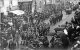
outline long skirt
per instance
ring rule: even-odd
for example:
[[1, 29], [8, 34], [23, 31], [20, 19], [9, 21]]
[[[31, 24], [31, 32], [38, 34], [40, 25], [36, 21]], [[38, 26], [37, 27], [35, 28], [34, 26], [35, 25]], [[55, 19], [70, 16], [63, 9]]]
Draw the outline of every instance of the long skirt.
[[12, 42], [10, 42], [9, 45], [9, 49], [12, 50], [16, 48], [16, 43]]

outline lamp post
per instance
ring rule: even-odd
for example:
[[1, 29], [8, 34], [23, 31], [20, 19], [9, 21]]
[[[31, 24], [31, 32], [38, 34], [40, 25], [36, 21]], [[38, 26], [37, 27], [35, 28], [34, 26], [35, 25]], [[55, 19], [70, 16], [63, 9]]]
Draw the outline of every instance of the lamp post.
[[0, 8], [0, 33], [1, 31], [1, 6]]
[[3, 2], [4, 1], [0, 0], [0, 33], [1, 31], [1, 24], [2, 26], [1, 17], [1, 7], [3, 6]]
[[35, 4], [34, 15], [37, 11], [37, 5], [36, 0], [35, 1]]
[[[2, 4], [2, 0], [0, 0], [0, 24], [1, 26], [1, 10]], [[0, 28], [1, 28], [2, 27], [0, 27]]]
[[0, 8], [0, 25], [1, 23], [1, 6]]

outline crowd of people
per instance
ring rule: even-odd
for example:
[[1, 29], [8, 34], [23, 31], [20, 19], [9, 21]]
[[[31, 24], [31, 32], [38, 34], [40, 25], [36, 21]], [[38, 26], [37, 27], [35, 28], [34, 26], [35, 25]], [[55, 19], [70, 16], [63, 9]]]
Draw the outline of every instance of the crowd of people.
[[[23, 15], [21, 16], [10, 13], [10, 15], [6, 16], [2, 13], [1, 16], [2, 14], [2, 22], [3, 24], [1, 26], [1, 31], [0, 35], [1, 33], [0, 38], [0, 42], [1, 40], [0, 47], [2, 48], [6, 48], [7, 47], [11, 49], [15, 48], [20, 45], [26, 46], [24, 45], [29, 46], [27, 45], [34, 47], [32, 46], [38, 47], [40, 47], [36, 45], [39, 45], [39, 42], [43, 41], [41, 42], [45, 41], [43, 40], [47, 41], [45, 40], [48, 32], [49, 32], [50, 26], [48, 24], [46, 25], [47, 24], [42, 21], [45, 19], [45, 16], [40, 13], [38, 15], [38, 12], [35, 16], [29, 15], [27, 16]], [[37, 44], [35, 43], [38, 42]], [[45, 42], [44, 45], [45, 47]]]
[[[1, 25], [0, 40], [0, 48], [5, 49], [5, 48], [9, 48], [10, 50], [13, 49], [18, 48], [20, 46], [27, 46], [33, 48], [68, 48], [69, 46], [70, 45], [71, 45], [77, 41], [79, 41], [80, 32], [79, 28], [80, 30], [80, 25], [79, 21], [80, 23], [79, 17], [80, 19], [79, 15], [80, 17], [80, 12], [77, 12], [76, 10], [74, 18], [71, 20], [71, 23], [66, 22], [65, 25], [65, 27], [62, 27], [60, 24], [58, 29], [55, 29], [55, 33], [52, 33], [54, 34], [50, 36], [52, 37], [50, 41], [48, 39], [48, 37], [47, 37], [50, 32], [50, 25], [56, 24], [58, 22], [62, 20], [63, 15], [61, 11], [55, 11], [53, 15], [53, 12], [51, 15], [51, 13], [47, 15], [43, 13], [35, 12], [35, 14], [31, 14], [26, 16], [27, 15], [22, 14], [24, 15], [18, 15], [11, 13], [7, 12], [9, 13], [8, 16], [5, 16], [2, 12], [1, 16], [2, 14], [2, 22], [3, 24]], [[50, 23], [48, 23], [48, 24], [44, 22], [46, 19], [49, 19]]]

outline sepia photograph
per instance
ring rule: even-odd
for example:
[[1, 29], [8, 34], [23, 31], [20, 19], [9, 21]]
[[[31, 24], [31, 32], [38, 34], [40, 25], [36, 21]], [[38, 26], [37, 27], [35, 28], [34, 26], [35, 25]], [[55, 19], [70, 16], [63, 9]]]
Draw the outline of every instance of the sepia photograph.
[[79, 20], [80, 16], [80, 0], [0, 0], [0, 50], [80, 50], [80, 18]]

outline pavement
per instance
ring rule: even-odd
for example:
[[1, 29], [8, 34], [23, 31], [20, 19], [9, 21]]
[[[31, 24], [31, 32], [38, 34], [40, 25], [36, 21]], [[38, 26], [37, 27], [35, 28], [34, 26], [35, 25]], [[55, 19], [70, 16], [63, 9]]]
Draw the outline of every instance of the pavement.
[[[54, 25], [51, 25], [50, 28], [50, 32], [56, 32], [53, 30], [59, 26], [57, 25], [62, 25], [66, 23], [67, 22], [71, 22], [71, 20], [74, 16], [75, 11], [74, 13], [73, 11], [70, 15], [66, 15], [66, 12], [65, 11], [61, 12], [63, 13], [63, 17], [61, 21]], [[72, 50], [70, 48], [72, 47], [68, 48], [69, 49], [37, 49], [40, 50]], [[49, 41], [53, 38], [51, 36], [47, 36], [47, 37]]]
[[50, 32], [56, 32], [53, 30], [59, 26], [57, 25], [62, 25], [66, 23], [64, 22], [70, 22], [71, 20], [74, 16], [75, 11], [74, 13], [73, 11], [70, 15], [66, 15], [65, 11], [61, 12], [63, 13], [63, 17], [62, 20], [54, 25], [51, 25], [50, 28]]
[[[65, 11], [61, 12], [63, 13], [63, 17], [61, 21], [54, 25], [51, 25], [50, 28], [50, 32], [53, 33], [56, 31], [54, 29], [58, 27], [58, 25], [62, 25], [65, 24], [66, 20], [68, 22], [72, 21], [70, 20], [74, 17], [74, 13], [76, 12], [72, 12], [72, 14], [68, 15], [67, 16]], [[51, 36], [47, 36], [47, 37], [49, 41], [49, 43], [52, 38]]]

